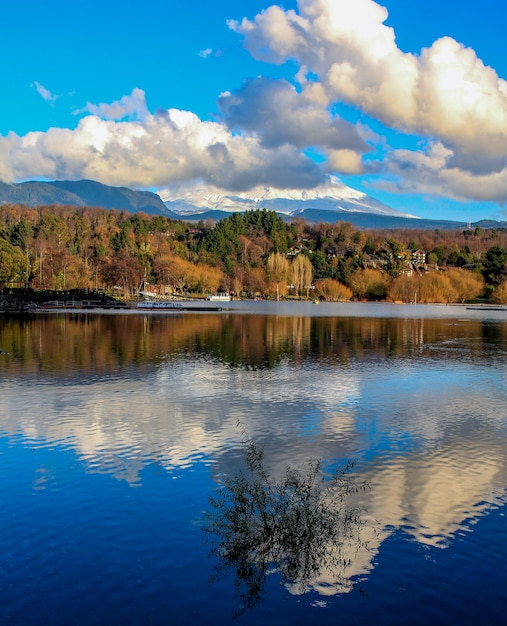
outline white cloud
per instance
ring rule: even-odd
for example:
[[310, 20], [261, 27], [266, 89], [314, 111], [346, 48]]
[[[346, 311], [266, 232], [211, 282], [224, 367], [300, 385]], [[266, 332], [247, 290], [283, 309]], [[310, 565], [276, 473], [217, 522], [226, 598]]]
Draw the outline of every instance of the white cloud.
[[167, 186], [173, 182], [200, 179], [227, 189], [245, 190], [257, 184], [272, 185], [276, 187], [312, 187], [322, 182], [325, 176], [316, 164], [294, 147], [286, 144], [272, 149], [264, 147], [255, 135], [232, 134], [224, 124], [201, 120], [191, 112], [172, 109], [149, 113], [145, 107], [144, 92], [137, 89], [116, 103], [89, 107], [107, 118], [136, 114], [139, 119], [124, 121], [102, 119], [97, 115], [88, 115], [81, 119], [75, 129], [52, 128], [45, 132], [33, 132], [21, 137], [11, 133], [6, 137], [0, 137], [0, 178], [7, 181], [24, 180], [35, 177], [69, 179], [90, 178], [107, 184], [146, 187]]
[[[137, 88], [113, 103], [88, 104], [77, 113], [85, 114], [74, 130], [53, 128], [46, 132], [0, 137], [0, 179], [13, 181], [36, 177], [59, 178], [93, 178], [109, 184], [155, 187], [196, 180], [239, 192], [260, 185], [294, 188], [311, 188], [326, 181], [333, 173], [357, 174], [365, 171], [389, 175], [382, 187], [401, 193], [421, 192], [461, 199], [507, 202], [507, 83], [479, 59], [473, 50], [446, 36], [416, 54], [404, 52], [397, 47], [394, 29], [386, 26], [387, 10], [372, 0], [298, 0], [298, 12], [273, 5], [251, 19], [229, 22], [230, 28], [243, 36], [245, 46], [255, 58], [280, 65], [289, 59], [297, 64], [296, 86], [284, 80], [260, 78], [247, 80], [242, 86], [219, 95], [220, 118], [205, 122], [191, 112], [172, 109], [149, 112], [143, 90]], [[333, 112], [341, 102], [399, 132], [423, 137], [419, 150], [395, 150], [363, 124], [352, 124]], [[56, 97], [38, 82], [33, 85], [47, 102], [54, 102]], [[197, 53], [203, 58], [219, 54], [208, 47]], [[304, 154], [309, 149], [320, 157], [318, 165]]]
[[386, 156], [385, 171], [392, 177], [388, 180], [379, 182], [374, 186], [388, 191], [402, 194], [413, 193], [447, 197], [462, 200], [490, 201], [502, 204], [507, 201], [507, 166], [500, 169], [484, 167], [484, 171], [472, 174], [466, 169], [461, 169], [452, 150], [440, 142], [432, 142], [423, 150], [418, 151], [400, 150], [393, 150]]
[[[255, 57], [278, 62], [291, 58], [317, 75], [330, 100], [348, 102], [392, 126], [414, 132], [438, 136], [463, 149], [490, 151], [489, 143], [493, 135], [500, 134], [495, 143], [495, 148], [505, 153], [507, 142], [507, 84], [477, 58], [474, 52], [450, 38], [440, 39], [418, 56], [403, 52], [397, 48], [393, 29], [382, 24], [387, 17], [387, 10], [370, 0], [299, 0], [300, 16], [291, 11], [281, 14], [281, 9], [263, 11], [252, 21], [230, 24], [234, 29], [244, 35], [246, 46]], [[285, 35], [275, 36], [277, 26], [283, 20]]]
[[121, 120], [126, 118], [137, 119], [142, 119], [148, 114], [145, 96], [145, 92], [138, 88], [134, 88], [131, 94], [124, 96], [119, 100], [109, 104], [105, 103], [96, 104], [88, 103], [85, 108], [76, 112], [76, 114], [87, 112], [102, 118], [113, 120]]
[[282, 63], [288, 58], [296, 58], [294, 53], [296, 50], [308, 52], [307, 47], [309, 43], [306, 36], [306, 20], [292, 10], [286, 12], [278, 6], [272, 6], [258, 14], [253, 23], [245, 18], [240, 22], [231, 19], [226, 23], [233, 30], [244, 35], [247, 49], [257, 58], [270, 62]]
[[37, 81], [34, 81], [33, 85], [36, 89], [39, 94], [45, 101], [50, 103], [53, 104], [57, 100], [57, 96], [51, 93], [50, 91]]
[[439, 141], [452, 151], [454, 168], [441, 176], [448, 182], [459, 171], [459, 179], [467, 181], [466, 189], [474, 188], [480, 177], [486, 176], [485, 165], [489, 166], [492, 179], [502, 177], [507, 158], [507, 83], [477, 57], [474, 51], [448, 37], [441, 38], [417, 55], [403, 52], [396, 46], [394, 29], [384, 25], [388, 11], [372, 0], [298, 0], [299, 13], [271, 6], [251, 20], [245, 19], [240, 22], [229, 22], [229, 26], [245, 37], [245, 46], [256, 58], [275, 63], [282, 63], [289, 59], [295, 60], [301, 68], [298, 75], [303, 85], [306, 71], [319, 79], [312, 87], [322, 102], [346, 102], [393, 128]]
[[213, 53], [213, 51], [211, 48], [208, 48], [201, 50], [198, 54], [201, 58], [205, 59]]
[[361, 153], [367, 152], [368, 147], [352, 124], [336, 116], [332, 116], [320, 103], [315, 103], [311, 93], [308, 98], [305, 92], [299, 94], [292, 84], [284, 80], [272, 80], [259, 77], [245, 82], [241, 89], [233, 93], [228, 92], [221, 95], [218, 101], [219, 108], [225, 121], [232, 130], [237, 128], [257, 133], [263, 145], [270, 148], [288, 144], [302, 149], [313, 146], [338, 150], [346, 149]]

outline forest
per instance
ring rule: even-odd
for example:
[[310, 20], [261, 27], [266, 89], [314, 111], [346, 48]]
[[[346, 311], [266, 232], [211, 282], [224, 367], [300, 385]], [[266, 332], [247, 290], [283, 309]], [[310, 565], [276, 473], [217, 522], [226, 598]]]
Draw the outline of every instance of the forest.
[[483, 299], [496, 303], [507, 303], [507, 231], [503, 229], [427, 230], [359, 230], [346, 222], [310, 224], [297, 219], [288, 224], [274, 212], [263, 209], [233, 214], [217, 222], [189, 223], [164, 217], [91, 207], [5, 205], [0, 206], [0, 289], [68, 290], [101, 291], [127, 300], [145, 290], [164, 296], [204, 296], [225, 290], [236, 297], [305, 298], [328, 300], [382, 300], [406, 302], [467, 302]]

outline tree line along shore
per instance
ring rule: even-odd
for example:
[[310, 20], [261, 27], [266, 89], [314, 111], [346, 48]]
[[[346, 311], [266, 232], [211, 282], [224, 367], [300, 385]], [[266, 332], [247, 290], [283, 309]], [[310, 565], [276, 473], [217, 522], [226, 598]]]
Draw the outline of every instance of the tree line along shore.
[[223, 290], [238, 298], [304, 299], [377, 301], [445, 303], [484, 301], [501, 304], [507, 302], [507, 233], [505, 229], [483, 229], [479, 227], [455, 230], [379, 229], [359, 230], [346, 222], [310, 224], [297, 219], [288, 224], [274, 212], [263, 209], [233, 214], [215, 223], [210, 221], [190, 223], [165, 217], [88, 207], [2, 205], [0, 209], [0, 289], [6, 298], [9, 294], [24, 299], [23, 294], [46, 294], [50, 292], [76, 292], [105, 294], [118, 300], [126, 300], [146, 293], [160, 297], [203, 297]]

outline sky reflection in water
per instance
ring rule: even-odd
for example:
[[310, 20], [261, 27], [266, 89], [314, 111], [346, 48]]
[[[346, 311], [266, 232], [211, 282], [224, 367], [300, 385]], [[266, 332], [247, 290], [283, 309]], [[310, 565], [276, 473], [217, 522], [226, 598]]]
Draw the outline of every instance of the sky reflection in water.
[[[266, 466], [275, 480], [284, 474], [285, 469], [319, 457], [327, 467], [338, 467], [349, 459], [355, 460], [357, 476], [370, 486], [355, 502], [368, 510], [362, 538], [369, 547], [356, 553], [344, 579], [332, 570], [323, 569], [310, 585], [324, 604], [336, 593], [353, 590], [355, 580], [373, 577], [394, 537], [404, 537], [427, 549], [451, 547], [464, 532], [467, 536], [481, 517], [504, 505], [507, 470], [507, 398], [505, 393], [507, 324], [491, 320], [347, 318], [192, 314], [174, 318], [151, 316], [70, 316], [1, 321], [0, 346], [9, 353], [0, 359], [0, 428], [4, 469], [9, 471], [3, 505], [12, 511], [17, 494], [46, 493], [45, 498], [75, 500], [76, 509], [93, 505], [98, 483], [102, 517], [108, 531], [96, 543], [130, 545], [131, 526], [122, 531], [121, 515], [135, 516], [130, 507], [133, 490], [149, 518], [153, 538], [186, 536], [192, 547], [186, 546], [185, 580], [193, 568], [202, 568], [203, 548], [197, 549], [196, 536], [208, 494], [241, 466], [244, 437], [253, 438], [264, 449]], [[20, 504], [5, 522], [10, 534], [17, 523], [27, 537], [36, 511]], [[47, 530], [57, 551], [60, 528], [74, 523], [71, 506]], [[149, 537], [134, 524], [139, 550], [154, 551]], [[165, 490], [172, 494], [170, 519], [158, 500]], [[28, 469], [22, 450], [31, 451], [41, 462]], [[124, 568], [132, 568], [130, 547], [118, 558]], [[115, 477], [118, 487], [98, 481], [98, 476]], [[211, 602], [212, 592], [198, 591], [204, 605]], [[178, 493], [174, 480], [192, 492]], [[161, 561], [156, 557], [153, 566], [160, 576]], [[27, 569], [26, 576], [41, 575]]]

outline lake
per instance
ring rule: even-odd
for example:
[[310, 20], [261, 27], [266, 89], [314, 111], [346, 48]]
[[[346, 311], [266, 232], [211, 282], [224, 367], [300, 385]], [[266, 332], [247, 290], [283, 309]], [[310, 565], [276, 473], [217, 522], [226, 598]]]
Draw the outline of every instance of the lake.
[[[0, 623], [25, 625], [292, 624], [503, 624], [507, 607], [507, 311], [445, 306], [230, 302], [218, 312], [63, 312], [22, 316], [0, 315]], [[258, 477], [269, 497], [269, 516], [275, 509], [284, 521], [270, 527], [273, 540], [265, 562], [250, 530], [263, 523], [264, 515], [253, 509], [247, 516], [241, 488], [231, 500], [230, 493], [248, 473], [248, 452], [253, 444], [263, 462]], [[295, 507], [294, 483], [303, 482], [314, 462], [322, 468], [314, 493], [324, 508], [310, 520], [313, 510]], [[310, 532], [322, 522], [351, 512], [346, 540]], [[340, 500], [327, 498], [327, 488], [349, 461], [353, 465], [344, 475], [353, 489]], [[240, 551], [232, 555], [230, 519], [241, 512]], [[288, 476], [292, 479], [289, 497], [280, 494]], [[288, 568], [287, 553], [299, 550]], [[297, 516], [287, 523], [284, 510]]]

